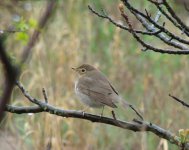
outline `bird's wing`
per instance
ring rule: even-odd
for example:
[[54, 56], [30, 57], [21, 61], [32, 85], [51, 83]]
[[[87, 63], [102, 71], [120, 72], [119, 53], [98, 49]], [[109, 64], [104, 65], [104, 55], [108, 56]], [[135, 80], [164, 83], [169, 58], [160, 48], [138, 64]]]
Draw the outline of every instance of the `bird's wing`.
[[82, 80], [79, 80], [77, 87], [79, 91], [88, 96], [95, 101], [99, 102], [114, 108], [117, 107], [114, 103], [115, 101], [115, 95], [117, 96], [114, 91], [114, 90], [109, 83], [108, 80], [99, 80], [86, 77], [83, 77]]

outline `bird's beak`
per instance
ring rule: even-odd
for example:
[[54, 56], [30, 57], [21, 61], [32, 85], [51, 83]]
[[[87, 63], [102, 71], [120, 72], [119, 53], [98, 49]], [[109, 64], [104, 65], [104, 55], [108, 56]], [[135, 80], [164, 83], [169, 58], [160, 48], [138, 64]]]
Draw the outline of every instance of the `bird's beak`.
[[72, 70], [76, 71], [76, 68], [72, 68]]

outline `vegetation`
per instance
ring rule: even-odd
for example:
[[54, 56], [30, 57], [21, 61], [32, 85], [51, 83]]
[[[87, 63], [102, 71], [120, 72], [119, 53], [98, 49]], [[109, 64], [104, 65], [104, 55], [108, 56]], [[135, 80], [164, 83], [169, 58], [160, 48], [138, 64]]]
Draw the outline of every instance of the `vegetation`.
[[[76, 99], [74, 92], [74, 81], [76, 77], [71, 68], [84, 63], [88, 63], [96, 66], [104, 72], [108, 77], [122, 96], [136, 106], [142, 112], [145, 119], [171, 131], [178, 134], [181, 127], [185, 129], [189, 126], [187, 118], [187, 109], [173, 101], [167, 94], [171, 93], [186, 100], [189, 99], [188, 89], [189, 79], [189, 61], [188, 56], [182, 56], [164, 55], [151, 52], [142, 52], [140, 46], [128, 33], [97, 17], [88, 10], [87, 5], [92, 4], [99, 10], [102, 8], [109, 12], [117, 20], [122, 20], [118, 8], [119, 1], [110, 0], [98, 1], [91, 1], [82, 0], [78, 1], [70, 0], [58, 1], [58, 6], [47, 26], [42, 32], [38, 41], [32, 51], [32, 54], [28, 62], [24, 67], [21, 75], [20, 80], [33, 97], [43, 97], [42, 92], [43, 86], [46, 90], [48, 95], [49, 103], [60, 108], [81, 110], [85, 107]], [[149, 133], [136, 133], [111, 126], [97, 124], [81, 120], [71, 119], [56, 117], [46, 113], [21, 115], [8, 113], [0, 126], [4, 128], [0, 132], [0, 136], [7, 137], [11, 136], [17, 138], [20, 149], [45, 149], [50, 141], [52, 142], [52, 149], [89, 149], [126, 149], [133, 150], [137, 149], [146, 150], [156, 149], [162, 145], [172, 150], [177, 149], [177, 147]], [[1, 16], [0, 29], [5, 29], [11, 25], [16, 27], [16, 30], [23, 30], [25, 32], [7, 33], [6, 47], [12, 59], [16, 63], [22, 52], [23, 47], [27, 42], [29, 36], [36, 27], [37, 20], [45, 5], [46, 1], [18, 1], [14, 5], [12, 1], [3, 1], [1, 7], [0, 14], [6, 14]], [[11, 98], [11, 104], [16, 105], [32, 105], [23, 97], [18, 88], [15, 88]], [[115, 109], [116, 117], [125, 120], [131, 120], [137, 116], [130, 110]], [[137, 5], [142, 9], [145, 6], [150, 8], [146, 2], [138, 1]], [[105, 108], [104, 115], [111, 117], [111, 109]], [[100, 114], [101, 110], [88, 109], [87, 111]], [[156, 45], [160, 44], [149, 37], [149, 41]], [[177, 11], [183, 8], [175, 6]], [[0, 145], [5, 144], [8, 140], [1, 143]], [[9, 136], [5, 132], [11, 133]], [[0, 74], [1, 80], [3, 75]], [[139, 26], [136, 22], [136, 27]]]

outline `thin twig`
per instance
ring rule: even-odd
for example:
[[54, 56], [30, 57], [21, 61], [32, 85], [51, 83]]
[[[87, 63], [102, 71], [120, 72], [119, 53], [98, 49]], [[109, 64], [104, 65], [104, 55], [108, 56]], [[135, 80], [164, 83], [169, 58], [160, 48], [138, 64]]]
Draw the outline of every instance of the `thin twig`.
[[180, 103], [184, 106], [188, 107], [189, 109], [189, 104], [188, 104], [182, 100], [170, 94], [168, 95], [173, 98], [175, 100]]
[[189, 54], [189, 50], [180, 51], [174, 50], [166, 50], [158, 48], [156, 48], [151, 45], [146, 43], [135, 33], [131, 24], [128, 17], [124, 12], [124, 11], [120, 9], [122, 17], [124, 18], [130, 29], [129, 31], [131, 32], [133, 36], [141, 45], [145, 47], [145, 50], [153, 50], [155, 52], [164, 53], [171, 54], [175, 54], [179, 55], [183, 54], [187, 55], [185, 54]]
[[135, 109], [133, 105], [129, 105], [130, 108], [138, 115], [140, 119], [144, 120], [141, 114]]
[[[163, 32], [159, 32], [161, 33], [155, 34], [153, 35], [155, 36], [168, 45], [172, 46], [173, 47], [177, 48], [181, 50], [185, 50], [189, 48], [188, 47], [181, 43], [176, 41], [171, 41], [170, 38], [170, 37], [166, 36]], [[154, 24], [150, 25], [143, 17], [133, 12], [133, 13], [135, 16], [141, 23], [145, 29], [151, 32], [156, 32], [154, 31], [159, 30], [154, 27]], [[164, 27], [165, 26], [165, 22], [162, 26]], [[173, 37], [171, 37], [171, 39], [173, 39]], [[156, 20], [155, 22], [157, 22]]]
[[[151, 0], [147, 0], [150, 2], [154, 4], [155, 4], [155, 5], [158, 9], [167, 19], [169, 21], [176, 27], [179, 29], [183, 32], [183, 30], [184, 28], [177, 23], [174, 19], [175, 18], [173, 18], [168, 14], [166, 13], [168, 12], [165, 12], [158, 2]], [[189, 34], [185, 29], [184, 32], [188, 37], [189, 35]], [[161, 5], [162, 4], [164, 3], [161, 3]]]
[[189, 41], [182, 38], [181, 38], [173, 33], [171, 32], [163, 26], [162, 26], [157, 23], [152, 19], [146, 15], [135, 8], [130, 4], [128, 0], [122, 0], [122, 1], [127, 8], [128, 8], [130, 12], [134, 14], [135, 13], [141, 16], [146, 19], [151, 23], [154, 24], [155, 27], [163, 32], [174, 39], [184, 44], [185, 44], [189, 45]]
[[[129, 30], [129, 28], [128, 27], [123, 25], [119, 23], [118, 23], [109, 16], [105, 14], [101, 14], [99, 13], [95, 10], [89, 5], [88, 6], [89, 10], [96, 15], [101, 18], [102, 18], [106, 19], [112, 23], [116, 26], [120, 28], [125, 30]], [[158, 30], [154, 32], [147, 32], [139, 30], [134, 30], [135, 32], [140, 34], [152, 36], [153, 35], [159, 34], [161, 31], [162, 30]]]
[[177, 22], [177, 23], [181, 25], [183, 29], [185, 29], [188, 33], [189, 31], [189, 27], [187, 26], [186, 25], [176, 14], [174, 10], [172, 8], [167, 2], [167, 0], [162, 0], [163, 4], [163, 6], [164, 4], [170, 14]]
[[48, 103], [48, 99], [47, 94], [44, 88], [42, 88], [42, 92], [46, 103]]
[[[158, 37], [160, 39], [167, 44], [177, 48], [181, 49], [182, 51], [175, 49], [176, 50], [169, 49], [165, 49], [157, 48], [149, 44], [148, 44], [141, 39], [137, 34], [138, 32], [132, 28], [132, 30], [129, 29], [129, 25], [126, 30], [128, 30], [131, 34], [131, 31], [133, 31], [132, 34], [136, 36], [133, 36], [141, 45], [145, 47], [146, 50], [151, 50], [155, 52], [162, 53], [172, 54], [179, 55], [188, 55], [189, 53], [189, 48], [183, 45], [182, 45], [178, 42], [170, 40], [171, 39], [173, 39], [173, 37], [169, 38], [165, 37], [165, 35], [161, 33], [163, 31], [159, 30], [155, 29], [156, 28], [151, 28], [151, 25], [148, 25], [140, 15], [137, 15], [134, 13], [138, 18], [144, 26], [149, 32], [150, 33], [154, 33], [151, 35], [154, 35]], [[102, 18], [111, 18], [105, 14], [101, 14], [99, 13], [90, 6], [88, 6], [91, 12], [92, 12], [96, 15]], [[164, 23], [162, 27], [164, 30]], [[153, 22], [157, 22], [156, 20]], [[113, 24], [115, 24], [117, 26], [114, 22]], [[124, 29], [121, 27], [120, 27], [120, 28]]]

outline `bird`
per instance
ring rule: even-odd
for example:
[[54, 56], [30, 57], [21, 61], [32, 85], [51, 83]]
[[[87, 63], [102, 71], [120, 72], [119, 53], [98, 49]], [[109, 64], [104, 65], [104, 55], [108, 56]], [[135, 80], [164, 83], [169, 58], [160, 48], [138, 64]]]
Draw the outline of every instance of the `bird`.
[[117, 108], [117, 104], [119, 103], [126, 108], [129, 107], [143, 120], [143, 118], [141, 114], [134, 108], [134, 106], [129, 103], [122, 98], [115, 89], [104, 74], [99, 70], [91, 65], [87, 64], [83, 64], [80, 66], [75, 68], [71, 68], [76, 72], [77, 72], [78, 76], [77, 80], [75, 80], [75, 92], [78, 99], [86, 105], [93, 108], [102, 108], [102, 110], [101, 117], [103, 114], [104, 106], [107, 106], [113, 108]]

